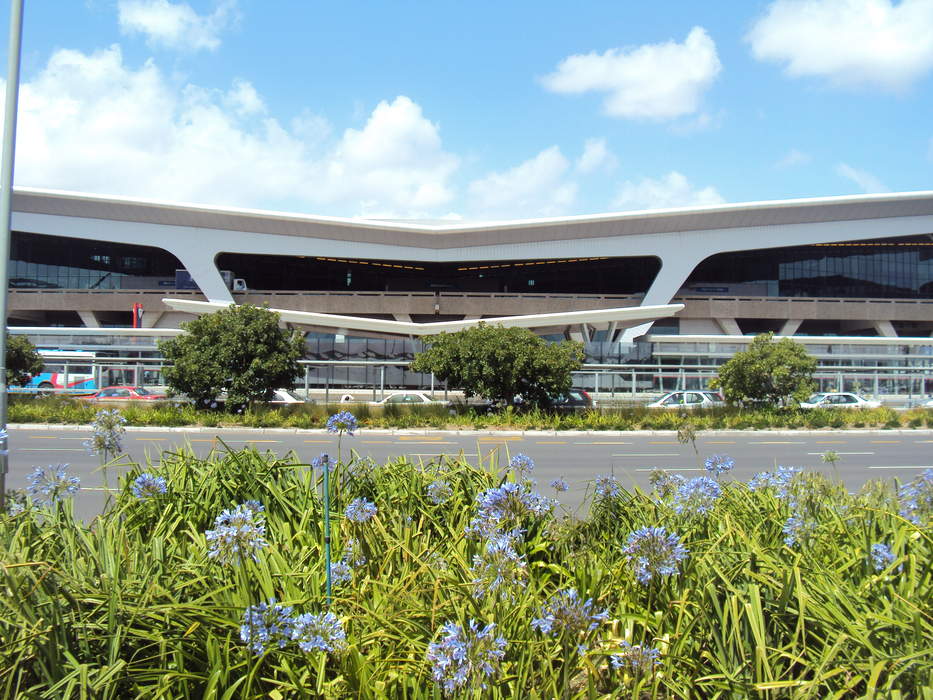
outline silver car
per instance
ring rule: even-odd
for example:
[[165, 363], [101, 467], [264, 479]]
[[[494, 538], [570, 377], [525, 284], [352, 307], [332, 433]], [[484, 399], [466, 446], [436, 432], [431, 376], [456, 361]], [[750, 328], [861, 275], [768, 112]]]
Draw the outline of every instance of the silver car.
[[813, 395], [805, 402], [800, 402], [800, 407], [805, 409], [822, 408], [877, 408], [882, 405], [880, 401], [866, 398], [850, 392], [831, 392], [829, 393], [818, 393]]
[[724, 405], [724, 400], [718, 392], [704, 390], [696, 391], [677, 391], [669, 393], [657, 401], [648, 404], [646, 408], [670, 408], [687, 409], [720, 407]]

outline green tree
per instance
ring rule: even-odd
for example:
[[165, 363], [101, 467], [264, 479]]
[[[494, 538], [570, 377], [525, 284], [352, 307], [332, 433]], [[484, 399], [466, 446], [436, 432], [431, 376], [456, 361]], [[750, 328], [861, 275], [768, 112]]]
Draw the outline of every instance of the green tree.
[[714, 381], [713, 388], [719, 388], [729, 403], [747, 404], [761, 402], [787, 404], [790, 399], [803, 400], [813, 392], [816, 386], [812, 378], [817, 363], [802, 346], [787, 337], [775, 343], [772, 331], [755, 337], [747, 350], [737, 353], [719, 368], [718, 379]]
[[38, 374], [42, 371], [44, 364], [34, 345], [24, 336], [7, 334], [7, 340], [5, 360], [6, 364], [6, 381], [8, 385], [25, 385], [32, 376]]
[[507, 328], [481, 323], [474, 327], [454, 333], [444, 333], [424, 338], [429, 348], [415, 356], [411, 369], [418, 372], [431, 372], [452, 386], [461, 388], [467, 396], [480, 396], [494, 400], [501, 400], [511, 404], [518, 394], [528, 405], [545, 406], [550, 398], [567, 392], [572, 386], [571, 372], [582, 366], [583, 348], [581, 343], [567, 341], [548, 343], [527, 329], [519, 328]]
[[279, 328], [279, 315], [267, 309], [248, 305], [229, 307], [182, 324], [186, 334], [159, 343], [160, 350], [172, 366], [165, 369], [166, 382], [173, 390], [185, 394], [202, 406], [217, 398], [221, 391], [226, 391], [228, 405], [244, 405], [254, 401], [269, 400], [275, 388], [292, 388], [299, 369], [297, 362], [303, 355], [303, 338], [299, 332], [288, 332]]

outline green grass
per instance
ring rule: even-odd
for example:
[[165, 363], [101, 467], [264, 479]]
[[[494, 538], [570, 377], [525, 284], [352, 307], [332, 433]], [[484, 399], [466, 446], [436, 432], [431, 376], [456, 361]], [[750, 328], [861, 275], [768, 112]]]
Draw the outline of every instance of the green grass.
[[[788, 548], [782, 539], [789, 506], [770, 493], [730, 483], [708, 516], [679, 516], [667, 502], [637, 490], [602, 500], [584, 520], [525, 517], [512, 523], [527, 532], [519, 550], [527, 563], [527, 585], [514, 591], [516, 597], [474, 596], [470, 566], [484, 544], [463, 534], [476, 512], [475, 495], [500, 483], [496, 465], [455, 459], [423, 464], [398, 460], [380, 465], [361, 463], [346, 453], [350, 438], [343, 439], [345, 461], [333, 472], [332, 516], [335, 559], [351, 536], [358, 538], [368, 558], [351, 583], [336, 587], [332, 609], [346, 626], [349, 648], [341, 657], [276, 648], [262, 657], [251, 656], [238, 636], [244, 608], [273, 596], [303, 612], [321, 611], [325, 604], [320, 476], [298, 455], [221, 450], [202, 460], [189, 453], [165, 453], [160, 463], [136, 467], [125, 477], [104, 515], [85, 526], [71, 518], [69, 503], [0, 518], [0, 696], [14, 698], [440, 698], [424, 654], [445, 620], [494, 622], [508, 644], [501, 669], [477, 697], [507, 698], [933, 698], [933, 531], [901, 518], [892, 488], [875, 482], [855, 496], [821, 477], [809, 475], [800, 483], [816, 512], [816, 526], [806, 543]], [[205, 533], [221, 510], [253, 498], [266, 506], [268, 547], [240, 567], [224, 566], [208, 557]], [[589, 637], [587, 654], [573, 652], [579, 639], [552, 640], [531, 629], [530, 622], [553, 591], [574, 587], [610, 615]], [[638, 583], [621, 550], [630, 533], [642, 526], [661, 526], [679, 534], [690, 553], [677, 575], [646, 585]], [[660, 648], [662, 663], [654, 676], [632, 678], [610, 669], [606, 660], [622, 641]], [[169, 494], [141, 502], [130, 493], [131, 480], [143, 470], [161, 474], [170, 484]], [[358, 496], [373, 500], [380, 511], [371, 523], [357, 526], [342, 515], [345, 504]], [[453, 486], [453, 497], [439, 506], [429, 502], [424, 489], [440, 474]], [[875, 542], [889, 543], [898, 558], [878, 573], [868, 559]]]
[[[307, 429], [320, 429], [334, 410], [349, 408], [357, 417], [362, 427], [377, 428], [489, 429], [536, 430], [676, 430], [688, 419], [697, 430], [895, 428], [921, 428], [933, 426], [933, 409], [916, 409], [900, 412], [885, 407], [865, 410], [801, 409], [758, 409], [720, 408], [692, 411], [688, 414], [672, 410], [651, 410], [644, 408], [613, 408], [566, 413], [531, 410], [519, 412], [507, 410], [489, 415], [466, 408], [450, 408], [441, 405], [372, 407], [366, 404], [342, 405], [307, 404], [277, 407], [259, 406], [238, 415], [217, 411], [197, 411], [191, 405], [154, 404], [133, 404], [120, 408], [129, 426], [194, 426], [273, 427]], [[9, 406], [9, 423], [88, 424], [101, 406], [61, 397], [35, 399], [15, 397]]]

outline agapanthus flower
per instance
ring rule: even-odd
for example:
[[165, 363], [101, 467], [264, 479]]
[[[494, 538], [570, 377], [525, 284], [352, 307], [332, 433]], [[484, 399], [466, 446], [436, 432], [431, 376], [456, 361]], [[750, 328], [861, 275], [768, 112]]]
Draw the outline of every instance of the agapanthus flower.
[[331, 579], [332, 585], [339, 585], [350, 582], [353, 576], [353, 572], [348, 562], [344, 560], [341, 560], [336, 562], [332, 562], [330, 566]]
[[341, 654], [347, 647], [346, 634], [341, 620], [330, 612], [316, 614], [304, 613], [294, 618], [291, 637], [297, 642], [300, 649], [305, 652], [320, 651], [332, 654]]
[[525, 587], [527, 576], [527, 567], [523, 556], [516, 551], [515, 546], [521, 543], [521, 535], [513, 533], [498, 533], [487, 540], [482, 554], [474, 556], [472, 569], [474, 596], [480, 598], [486, 595], [501, 595], [510, 600], [514, 599], [516, 589]]
[[901, 516], [913, 523], [919, 525], [924, 525], [933, 515], [933, 469], [925, 469], [910, 482], [900, 487], [898, 494]]
[[213, 530], [206, 530], [205, 536], [209, 546], [208, 556], [223, 564], [238, 565], [248, 557], [258, 562], [258, 552], [269, 545], [265, 538], [265, 526], [264, 515], [261, 504], [254, 501], [245, 503], [224, 511], [216, 517]]
[[358, 430], [358, 422], [354, 415], [348, 411], [341, 411], [329, 417], [326, 424], [327, 431], [331, 433], [345, 433], [351, 436]]
[[136, 477], [131, 487], [131, 491], [137, 499], [142, 500], [167, 493], [168, 489], [166, 478], [160, 476], [156, 476], [150, 473], [143, 473]]
[[876, 543], [871, 546], [870, 554], [875, 570], [879, 572], [887, 568], [891, 563], [895, 561], [896, 556], [889, 545], [882, 543]]
[[477, 514], [465, 531], [468, 535], [481, 538], [488, 537], [496, 532], [516, 525], [526, 518], [541, 518], [551, 514], [555, 501], [528, 489], [523, 485], [511, 482], [505, 482], [498, 487], [486, 490], [476, 496]]
[[792, 512], [781, 529], [784, 535], [784, 542], [789, 548], [799, 543], [804, 542], [812, 536], [818, 527], [818, 521], [807, 513], [792, 507]]
[[596, 611], [592, 598], [582, 601], [576, 589], [573, 588], [556, 592], [540, 610], [539, 617], [532, 620], [531, 627], [546, 635], [553, 636], [568, 635], [571, 639], [578, 640], [577, 651], [584, 653], [587, 647], [586, 641], [577, 639], [581, 636], [596, 630], [608, 617], [608, 610]]
[[662, 501], [672, 496], [685, 481], [685, 477], [679, 474], [668, 472], [654, 467], [650, 473], [649, 478], [649, 482], [657, 493], [657, 498]]
[[656, 667], [661, 664], [659, 649], [641, 645], [632, 645], [626, 641], [621, 641], [620, 650], [610, 656], [610, 662], [615, 669], [622, 669], [637, 676], [653, 673]]
[[311, 459], [311, 467], [315, 470], [323, 472], [325, 467], [325, 466], [332, 472], [336, 466], [336, 460], [326, 454], [322, 454]]
[[273, 597], [267, 603], [263, 602], [246, 608], [240, 630], [240, 639], [258, 656], [263, 655], [270, 646], [277, 646], [281, 649], [285, 647], [291, 638], [293, 628], [292, 607], [279, 605]]
[[788, 467], [780, 466], [773, 472], [768, 471], [757, 473], [748, 483], [749, 489], [753, 491], [769, 488], [775, 489], [775, 494], [778, 498], [783, 499], [787, 498], [791, 484], [796, 476], [802, 473], [802, 469], [798, 467]]
[[532, 458], [523, 453], [519, 453], [510, 458], [509, 468], [515, 470], [516, 474], [522, 477], [528, 476], [534, 469], [535, 464]]
[[471, 618], [466, 628], [452, 621], [444, 623], [441, 628], [441, 634], [439, 640], [429, 644], [426, 657], [432, 664], [432, 677], [446, 694], [453, 694], [462, 688], [479, 689], [486, 690], [488, 679], [498, 672], [507, 644], [505, 638], [495, 636], [495, 623], [490, 623], [484, 626]]
[[734, 466], [734, 460], [726, 455], [715, 455], [708, 457], [705, 461], [705, 469], [712, 475], [718, 478], [721, 475], [731, 470]]
[[426, 491], [427, 498], [435, 505], [441, 505], [451, 498], [453, 494], [453, 490], [449, 483], [443, 479], [436, 479], [427, 486]]
[[362, 497], [359, 497], [350, 502], [345, 510], [345, 514], [348, 519], [359, 524], [365, 523], [372, 519], [377, 513], [378, 509], [376, 504]]
[[46, 469], [37, 465], [27, 477], [28, 484], [27, 491], [31, 499], [38, 505], [45, 505], [50, 506], [61, 500], [63, 497], [72, 495], [80, 489], [80, 479], [76, 477], [68, 477], [67, 472], [68, 464], [59, 464], [57, 465], [49, 465]]
[[345, 472], [350, 476], [357, 479], [362, 479], [373, 473], [377, 466], [372, 457], [368, 457], [350, 459], [350, 462], [344, 465]]
[[561, 493], [568, 491], [569, 487], [568, 484], [562, 476], [558, 478], [553, 480], [549, 484], [556, 492]]
[[677, 574], [677, 565], [688, 557], [688, 551], [675, 533], [668, 534], [664, 527], [643, 527], [630, 534], [623, 549], [627, 562], [632, 566], [637, 580], [645, 586], [655, 578]]
[[122, 439], [125, 432], [126, 419], [122, 416], [118, 409], [101, 409], [97, 413], [95, 418], [91, 425], [92, 429], [91, 438], [83, 443], [90, 453], [105, 457], [115, 455], [122, 450]]
[[717, 499], [721, 496], [722, 490], [718, 482], [706, 476], [687, 480], [680, 484], [674, 494], [672, 504], [676, 513], [687, 515], [704, 515], [712, 510]]
[[611, 499], [617, 497], [621, 492], [621, 487], [614, 475], [601, 475], [596, 478], [595, 483], [595, 490], [596, 496], [600, 499]]

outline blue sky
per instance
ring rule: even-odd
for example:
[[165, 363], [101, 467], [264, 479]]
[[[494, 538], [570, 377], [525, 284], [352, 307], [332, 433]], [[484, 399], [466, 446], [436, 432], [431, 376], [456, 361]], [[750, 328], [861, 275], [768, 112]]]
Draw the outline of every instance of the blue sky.
[[16, 181], [18, 185], [338, 216], [488, 220], [933, 188], [933, 0], [780, 0], [738, 3], [518, 2], [262, 2], [258, 0], [63, 0], [26, 4]]

